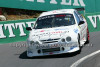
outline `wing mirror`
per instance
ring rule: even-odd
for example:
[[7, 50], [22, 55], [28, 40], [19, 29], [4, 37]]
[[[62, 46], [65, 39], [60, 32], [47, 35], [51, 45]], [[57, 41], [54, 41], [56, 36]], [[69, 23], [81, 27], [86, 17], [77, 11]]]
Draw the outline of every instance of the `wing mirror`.
[[33, 29], [30, 27], [26, 27], [26, 31], [27, 30], [29, 31]]
[[84, 24], [85, 22], [84, 21], [80, 21], [78, 25]]

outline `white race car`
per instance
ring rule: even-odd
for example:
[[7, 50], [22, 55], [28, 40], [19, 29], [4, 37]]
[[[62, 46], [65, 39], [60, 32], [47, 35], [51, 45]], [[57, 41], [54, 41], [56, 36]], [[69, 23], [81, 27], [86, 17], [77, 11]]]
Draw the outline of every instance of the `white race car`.
[[56, 10], [45, 12], [42, 13], [37, 19], [33, 28], [32, 27], [28, 27], [25, 29], [30, 31], [29, 35], [29, 39], [28, 37], [27, 41], [28, 46], [27, 51], [27, 56], [30, 57], [38, 56], [51, 55], [57, 54], [68, 53], [79, 51], [84, 44], [84, 43], [89, 42], [89, 33], [86, 20], [85, 19], [82, 15], [79, 14], [77, 10], [73, 9], [63, 9], [59, 10]]

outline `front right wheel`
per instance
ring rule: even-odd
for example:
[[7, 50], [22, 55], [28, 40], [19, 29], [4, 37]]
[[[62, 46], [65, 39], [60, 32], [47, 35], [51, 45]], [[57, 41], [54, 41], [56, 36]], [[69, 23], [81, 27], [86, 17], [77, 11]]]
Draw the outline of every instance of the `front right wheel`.
[[78, 53], [79, 52], [80, 54], [82, 47], [80, 44], [80, 35], [78, 33], [78, 42], [79, 46], [78, 44], [79, 49]]

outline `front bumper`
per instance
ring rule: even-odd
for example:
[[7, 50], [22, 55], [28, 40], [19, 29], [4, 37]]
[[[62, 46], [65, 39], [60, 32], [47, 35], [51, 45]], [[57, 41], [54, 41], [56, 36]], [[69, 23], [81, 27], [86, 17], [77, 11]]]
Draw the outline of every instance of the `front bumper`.
[[[39, 56], [52, 55], [60, 54], [65, 53], [69, 53], [74, 52], [80, 50], [79, 46], [77, 42], [72, 42], [74, 43], [70, 43], [68, 46], [68, 44], [64, 45], [66, 44], [63, 44], [59, 46], [53, 46], [49, 48], [50, 47], [40, 47], [40, 49], [38, 45], [38, 47], [36, 46], [29, 46], [27, 50], [27, 56], [30, 57]], [[71, 44], [71, 46], [69, 45]]]

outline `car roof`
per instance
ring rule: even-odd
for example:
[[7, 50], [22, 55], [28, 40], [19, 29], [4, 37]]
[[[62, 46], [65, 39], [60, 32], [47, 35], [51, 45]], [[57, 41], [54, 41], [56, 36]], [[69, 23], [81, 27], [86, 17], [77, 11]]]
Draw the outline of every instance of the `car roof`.
[[43, 12], [39, 17], [50, 15], [57, 14], [62, 14], [67, 13], [71, 14], [75, 13], [73, 12], [77, 10], [74, 9], [61, 9], [57, 10], [54, 10], [46, 12]]

